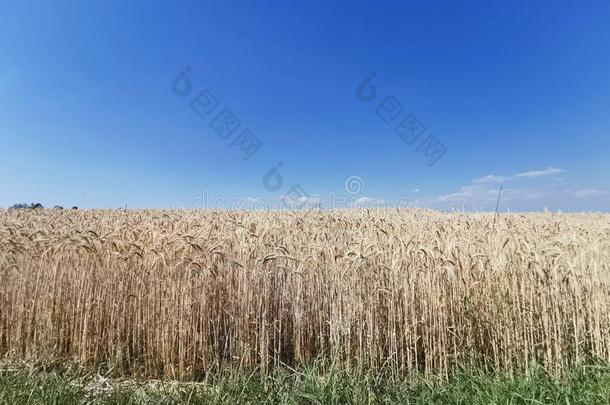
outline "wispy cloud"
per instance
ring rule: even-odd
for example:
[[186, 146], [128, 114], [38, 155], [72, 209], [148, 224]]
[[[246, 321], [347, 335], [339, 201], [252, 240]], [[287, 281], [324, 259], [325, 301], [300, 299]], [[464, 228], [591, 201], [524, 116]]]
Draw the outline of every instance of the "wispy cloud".
[[288, 206], [292, 207], [303, 206], [301, 207], [307, 206], [311, 206], [321, 204], [323, 199], [319, 196], [301, 196], [283, 195], [279, 197], [279, 200]]
[[503, 183], [513, 179], [520, 178], [524, 179], [540, 177], [557, 175], [565, 172], [565, 170], [560, 168], [550, 167], [550, 166], [543, 169], [530, 171], [522, 172], [509, 176], [500, 176], [492, 174], [479, 178], [473, 179], [472, 183], [478, 184], [493, 183]]
[[369, 197], [363, 196], [354, 201], [354, 206], [359, 207], [364, 207], [368, 206], [369, 207], [382, 205], [386, 203], [386, 199], [379, 197]]
[[[448, 204], [463, 204], [470, 207], [479, 207], [483, 209], [492, 209], [498, 199], [500, 184], [504, 185], [500, 199], [508, 207], [533, 207], [542, 206], [547, 204], [570, 207], [581, 207], [593, 204], [610, 203], [610, 191], [592, 188], [575, 190], [567, 188], [558, 189], [558, 185], [563, 183], [563, 177], [556, 177], [556, 175], [566, 173], [564, 169], [553, 167], [547, 167], [543, 169], [521, 172], [513, 175], [505, 176], [490, 174], [483, 177], [473, 179], [470, 183], [461, 187], [455, 192], [438, 195], [432, 198], [432, 202], [442, 207]], [[554, 177], [546, 182], [528, 182], [541, 177]]]
[[473, 180], [473, 183], [501, 183], [507, 180], [509, 178], [502, 176], [496, 176], [491, 174], [486, 176], [479, 178]]
[[436, 202], [460, 202], [473, 201], [488, 202], [493, 201], [499, 190], [499, 188], [495, 185], [476, 183], [461, 187], [459, 191], [453, 193], [445, 194], [436, 197]]
[[546, 167], [545, 169], [528, 171], [516, 174], [515, 177], [526, 178], [531, 178], [538, 177], [555, 175], [560, 174], [565, 172], [565, 170], [559, 168], [551, 167]]

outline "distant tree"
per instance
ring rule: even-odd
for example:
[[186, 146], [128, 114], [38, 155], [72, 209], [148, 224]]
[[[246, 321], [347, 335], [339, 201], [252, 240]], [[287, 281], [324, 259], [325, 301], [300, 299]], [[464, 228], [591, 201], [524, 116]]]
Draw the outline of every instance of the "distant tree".
[[11, 209], [26, 209], [30, 208], [30, 204], [22, 203], [17, 203], [19, 204], [15, 204], [8, 208]]
[[63, 210], [63, 207], [58, 205], [56, 205], [55, 204], [54, 209], [59, 210]]
[[17, 203], [8, 208], [11, 209], [41, 209], [45, 207], [42, 204], [38, 203], [33, 203], [29, 204], [25, 203]]
[[73, 206], [72, 209], [74, 210], [78, 210], [78, 207], [77, 206]]

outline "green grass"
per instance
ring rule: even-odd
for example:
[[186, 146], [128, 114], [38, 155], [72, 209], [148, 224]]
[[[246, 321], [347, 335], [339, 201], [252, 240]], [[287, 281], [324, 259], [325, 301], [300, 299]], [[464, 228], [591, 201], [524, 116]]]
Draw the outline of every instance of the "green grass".
[[610, 367], [600, 364], [577, 367], [560, 379], [553, 378], [541, 367], [534, 367], [527, 373], [512, 378], [501, 374], [493, 375], [464, 370], [457, 373], [446, 382], [422, 378], [398, 379], [372, 374], [357, 374], [339, 370], [322, 372], [316, 366], [295, 371], [280, 370], [265, 378], [255, 374], [250, 375], [231, 373], [217, 374], [201, 382], [187, 383], [106, 379], [100, 376], [85, 375], [69, 370], [48, 370], [22, 367], [12, 368], [0, 366], [0, 404], [169, 404], [188, 403], [192, 404], [277, 403], [297, 404], [388, 403], [423, 404], [610, 404]]

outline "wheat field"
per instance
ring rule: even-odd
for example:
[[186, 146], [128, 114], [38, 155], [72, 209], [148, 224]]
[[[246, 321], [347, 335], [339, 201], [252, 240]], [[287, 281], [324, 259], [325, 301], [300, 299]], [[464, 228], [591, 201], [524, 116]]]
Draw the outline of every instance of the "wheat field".
[[0, 210], [0, 357], [30, 361], [64, 361], [91, 369], [104, 367], [120, 374], [192, 379], [218, 369], [255, 370], [265, 373], [278, 366], [295, 366], [318, 360], [354, 370], [381, 369], [404, 374], [416, 372], [448, 377], [456, 366], [466, 365], [517, 373], [537, 362], [556, 374], [564, 367], [592, 357], [610, 361], [610, 214], [501, 214], [495, 221], [493, 213], [446, 213], [416, 209], [332, 210], [328, 211], [255, 212], [164, 210], [94, 210], [90, 211]]

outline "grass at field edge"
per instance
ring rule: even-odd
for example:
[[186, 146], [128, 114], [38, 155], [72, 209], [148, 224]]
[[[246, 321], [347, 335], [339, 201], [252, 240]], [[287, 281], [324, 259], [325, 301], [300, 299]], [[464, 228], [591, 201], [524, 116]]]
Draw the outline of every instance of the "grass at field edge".
[[425, 378], [397, 379], [381, 375], [365, 374], [357, 375], [346, 371], [336, 370], [325, 372], [314, 366], [296, 371], [279, 370], [267, 377], [235, 373], [217, 374], [202, 382], [193, 383], [161, 381], [107, 379], [98, 375], [83, 375], [70, 370], [48, 371], [34, 367], [0, 367], [0, 404], [224, 404], [245, 403], [332, 404], [355, 403], [454, 404], [610, 404], [610, 366], [606, 364], [590, 364], [576, 367], [560, 379], [554, 378], [541, 367], [534, 367], [524, 374], [511, 377], [504, 374], [487, 374], [472, 370], [461, 370], [446, 382]]

